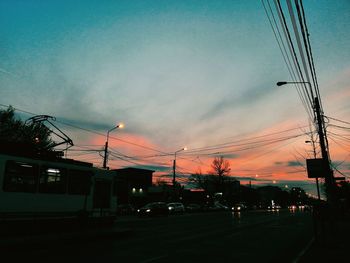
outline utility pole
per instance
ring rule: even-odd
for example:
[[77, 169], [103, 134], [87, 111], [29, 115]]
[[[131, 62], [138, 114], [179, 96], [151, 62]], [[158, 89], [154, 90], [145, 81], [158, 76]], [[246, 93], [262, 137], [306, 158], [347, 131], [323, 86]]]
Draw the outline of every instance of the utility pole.
[[107, 164], [108, 155], [107, 157], [108, 154], [108, 138], [105, 143], [104, 154], [103, 164], [103, 168], [105, 168], [106, 170]]
[[173, 188], [174, 198], [175, 200], [176, 192], [176, 154], [181, 151], [185, 151], [188, 149], [185, 147], [179, 150], [174, 152], [173, 168]]
[[173, 181], [172, 181], [174, 189], [175, 189], [176, 177], [176, 159], [174, 159], [173, 162]]
[[[332, 203], [335, 197], [335, 180], [333, 176], [333, 172], [330, 166], [329, 156], [327, 150], [325, 140], [324, 127], [325, 127], [324, 123], [324, 119], [321, 115], [320, 104], [317, 96], [313, 98], [313, 109], [316, 114], [316, 118], [320, 145], [322, 158], [322, 167], [325, 171], [325, 179], [327, 198]], [[308, 84], [310, 89], [311, 94], [313, 94], [311, 84], [310, 82], [291, 82], [281, 81], [277, 82], [277, 86], [281, 86], [287, 84]]]
[[325, 166], [324, 168], [326, 169], [325, 174], [325, 181], [327, 189], [326, 188], [327, 194], [327, 198], [330, 198], [331, 203], [334, 198], [334, 192], [335, 182], [330, 165], [329, 158], [325, 142], [324, 125], [324, 121], [323, 116], [321, 116], [320, 110], [320, 106], [319, 102], [318, 97], [314, 97], [314, 108], [316, 115], [318, 128], [318, 132], [321, 151], [322, 158]]
[[108, 147], [109, 133], [115, 129], [119, 128], [123, 128], [125, 124], [121, 123], [117, 125], [111, 129], [107, 131], [106, 141], [105, 144], [104, 152], [103, 167], [105, 169], [109, 169], [107, 168], [108, 154]]

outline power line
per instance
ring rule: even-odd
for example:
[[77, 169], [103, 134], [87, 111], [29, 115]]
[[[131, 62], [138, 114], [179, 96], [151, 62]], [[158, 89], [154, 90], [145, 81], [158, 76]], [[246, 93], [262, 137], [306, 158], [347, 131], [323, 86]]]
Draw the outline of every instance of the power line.
[[[267, 0], [268, 6], [269, 4], [269, 9], [278, 33], [280, 40], [278, 39], [274, 28], [270, 18], [263, 0], [262, 1], [262, 3], [265, 10], [266, 15], [269, 21], [277, 42], [290, 74], [293, 81], [297, 82], [296, 74], [299, 74], [299, 80], [300, 78], [300, 73], [302, 72], [296, 71], [297, 72], [295, 75], [295, 72], [291, 64], [288, 53], [285, 47], [284, 42], [282, 39], [281, 34], [269, 1]], [[298, 95], [310, 119], [312, 119], [312, 117], [313, 113], [311, 108], [307, 102], [307, 97], [304, 89], [300, 89], [299, 85], [295, 85], [298, 93]], [[285, 26], [284, 28], [283, 19], [280, 10], [279, 10], [276, 2], [275, 0], [275, 5], [277, 12], [286, 40], [290, 53], [293, 54], [293, 52], [292, 48], [294, 49], [295, 48], [290, 45], [293, 44], [288, 41], [288, 36], [289, 32], [287, 32]], [[297, 70], [298, 66], [296, 63], [295, 59], [292, 55], [291, 58], [293, 61], [294, 65]], [[284, 51], [284, 53], [281, 48], [280, 41], [283, 47]], [[289, 63], [287, 63], [285, 57], [287, 58]]]
[[[283, 130], [284, 131], [274, 132], [269, 134], [259, 135], [261, 136], [256, 136], [244, 139], [239, 139], [232, 141], [215, 145], [207, 146], [206, 147], [194, 148], [186, 151], [186, 154], [204, 150], [207, 150], [221, 148], [226, 148], [228, 145], [235, 146], [234, 144], [238, 142], [251, 141], [255, 139], [263, 138], [271, 136], [288, 132], [298, 129], [300, 130], [301, 128], [310, 127], [306, 125], [304, 126], [299, 127]], [[243, 145], [245, 144], [240, 144]]]
[[345, 124], [349, 124], [350, 126], [350, 122], [349, 122], [342, 120], [327, 116], [323, 116], [329, 119], [337, 121]]
[[[277, 149], [279, 149], [288, 145], [292, 143], [294, 141], [291, 141], [287, 143], [279, 146], [275, 148], [261, 154], [249, 159], [246, 161], [245, 161], [241, 163], [246, 163], [251, 161], [254, 160], [255, 160], [264, 156], [276, 150]], [[295, 139], [298, 137], [294, 138]]]
[[[292, 24], [296, 41], [298, 47], [299, 53], [304, 70], [307, 82], [310, 82], [309, 74], [307, 68], [305, 59], [301, 43], [299, 33], [297, 26], [296, 21], [294, 14], [293, 8], [290, 0], [285, 1], [287, 2], [288, 9]], [[313, 98], [312, 88], [310, 91], [311, 93], [311, 97]]]
[[[70, 127], [78, 129], [94, 134], [105, 137], [105, 134], [89, 129], [85, 128], [75, 125], [71, 124], [61, 121], [56, 118], [56, 120], [57, 122]], [[143, 148], [145, 149], [154, 151], [165, 154], [165, 152], [149, 147], [132, 142], [122, 139], [110, 136], [109, 138], [116, 140], [132, 145]], [[37, 115], [37, 114], [14, 107], [15, 110], [32, 115]], [[0, 105], [0, 106], [7, 107], [9, 107], [9, 105], [1, 104]]]
[[[284, 16], [283, 11], [280, 5], [280, 2], [274, 1], [280, 22], [282, 28], [285, 36], [286, 41], [288, 44], [289, 49], [298, 77], [298, 81], [304, 80], [303, 79], [303, 75], [300, 68], [299, 62], [297, 58], [293, 43], [291, 39], [290, 33]], [[309, 95], [305, 86], [304, 84], [304, 88], [301, 89], [301, 93], [302, 93], [304, 97], [303, 96], [302, 102], [305, 101], [307, 109], [307, 113], [310, 119], [314, 119], [312, 117], [314, 113], [312, 110], [312, 101], [310, 101]], [[300, 84], [296, 85], [296, 86], [298, 90], [299, 89], [299, 85], [302, 85]], [[308, 99], [310, 103], [307, 102]]]
[[317, 78], [317, 76], [315, 68], [313, 56], [310, 41], [310, 35], [308, 31], [307, 23], [306, 22], [306, 18], [302, 1], [300, 1], [301, 5], [302, 14], [304, 22], [304, 25], [306, 33], [308, 45], [307, 46], [309, 47], [308, 50], [310, 54], [311, 62], [311, 70], [313, 73], [315, 79], [314, 80], [314, 85], [316, 92], [318, 99], [319, 97], [319, 102], [322, 114], [323, 112], [323, 108], [320, 94], [319, 89]]

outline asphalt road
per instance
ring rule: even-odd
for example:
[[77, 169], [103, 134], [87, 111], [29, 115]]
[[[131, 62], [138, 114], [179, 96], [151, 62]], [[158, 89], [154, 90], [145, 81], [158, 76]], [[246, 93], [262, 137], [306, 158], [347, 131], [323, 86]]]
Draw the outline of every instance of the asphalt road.
[[83, 238], [59, 242], [53, 242], [49, 240], [26, 246], [22, 244], [18, 249], [18, 253], [12, 250], [12, 260], [23, 258], [37, 262], [136, 262], [140, 263], [157, 262], [295, 262], [312, 238], [313, 234], [311, 215], [307, 212], [292, 213], [286, 210], [282, 210], [278, 212], [266, 211], [250, 211], [238, 213], [224, 212], [217, 212], [175, 215], [167, 217], [146, 218], [126, 217], [117, 218], [114, 229], [121, 229], [130, 230], [119, 236]]

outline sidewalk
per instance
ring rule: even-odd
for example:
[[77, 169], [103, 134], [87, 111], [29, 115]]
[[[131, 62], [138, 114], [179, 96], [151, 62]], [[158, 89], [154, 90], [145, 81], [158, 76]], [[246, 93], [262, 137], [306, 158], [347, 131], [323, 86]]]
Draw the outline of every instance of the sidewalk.
[[303, 263], [304, 262], [334, 262], [337, 260], [346, 260], [350, 261], [349, 251], [350, 245], [350, 216], [348, 215], [329, 221], [323, 222], [318, 222], [314, 223], [315, 227], [315, 236], [314, 240], [311, 245], [301, 257], [297, 262]]

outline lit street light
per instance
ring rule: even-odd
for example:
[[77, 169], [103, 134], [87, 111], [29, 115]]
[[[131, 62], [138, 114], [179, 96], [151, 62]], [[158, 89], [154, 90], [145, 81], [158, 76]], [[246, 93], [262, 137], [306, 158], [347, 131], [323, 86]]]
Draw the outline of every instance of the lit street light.
[[188, 149], [185, 147], [181, 149], [177, 151], [176, 150], [174, 154], [173, 167], [173, 186], [175, 190], [176, 178], [176, 155], [177, 153], [182, 151], [186, 151]]
[[108, 147], [109, 133], [115, 129], [119, 128], [123, 128], [124, 126], [125, 125], [121, 123], [111, 129], [107, 131], [107, 136], [105, 144], [104, 154], [103, 167], [104, 168], [106, 169], [107, 168], [108, 156]]

